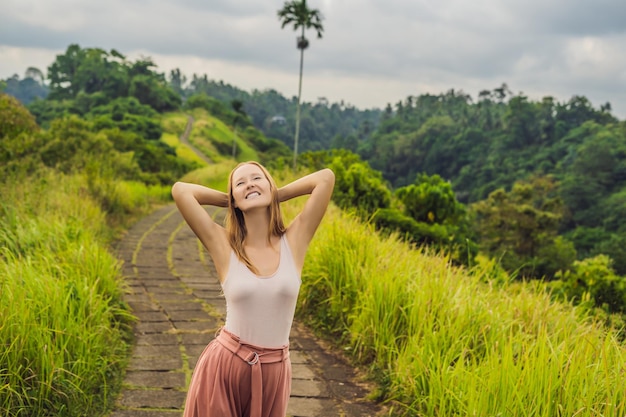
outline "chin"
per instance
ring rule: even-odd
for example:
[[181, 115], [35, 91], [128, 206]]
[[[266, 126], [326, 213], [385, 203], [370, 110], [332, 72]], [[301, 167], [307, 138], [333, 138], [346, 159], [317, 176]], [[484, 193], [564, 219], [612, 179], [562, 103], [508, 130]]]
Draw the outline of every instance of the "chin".
[[246, 204], [240, 209], [244, 212], [247, 212], [252, 210], [261, 209], [266, 208], [264, 209], [269, 209], [270, 205], [270, 202], [264, 201], [252, 201], [250, 202], [246, 202], [250, 204]]

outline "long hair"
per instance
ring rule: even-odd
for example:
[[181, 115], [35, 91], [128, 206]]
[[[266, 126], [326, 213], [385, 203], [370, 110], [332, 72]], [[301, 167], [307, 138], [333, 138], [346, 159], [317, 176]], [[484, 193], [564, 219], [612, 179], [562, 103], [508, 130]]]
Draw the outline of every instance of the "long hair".
[[269, 182], [271, 194], [271, 202], [268, 209], [270, 215], [268, 233], [268, 243], [273, 235], [282, 236], [285, 232], [285, 228], [278, 198], [278, 189], [274, 180], [265, 167], [256, 161], [241, 162], [231, 171], [228, 183], [228, 193], [229, 197], [228, 208], [225, 224], [230, 244], [236, 255], [253, 273], [258, 274], [258, 269], [251, 262], [245, 252], [244, 245], [244, 241], [247, 235], [247, 230], [243, 213], [239, 208], [235, 207], [233, 193], [233, 173], [240, 167], [244, 165], [250, 164], [258, 166]]

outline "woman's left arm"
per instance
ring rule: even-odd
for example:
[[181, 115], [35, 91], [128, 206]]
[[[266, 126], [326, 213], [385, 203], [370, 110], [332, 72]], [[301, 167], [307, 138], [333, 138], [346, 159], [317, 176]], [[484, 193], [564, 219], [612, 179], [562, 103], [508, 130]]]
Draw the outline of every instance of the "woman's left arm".
[[311, 194], [302, 211], [293, 221], [289, 226], [288, 233], [291, 244], [298, 246], [294, 250], [298, 251], [303, 261], [304, 253], [315, 233], [324, 215], [332, 195], [335, 181], [335, 176], [332, 170], [327, 168], [305, 176], [286, 185], [278, 190], [279, 201], [283, 202], [296, 197]]

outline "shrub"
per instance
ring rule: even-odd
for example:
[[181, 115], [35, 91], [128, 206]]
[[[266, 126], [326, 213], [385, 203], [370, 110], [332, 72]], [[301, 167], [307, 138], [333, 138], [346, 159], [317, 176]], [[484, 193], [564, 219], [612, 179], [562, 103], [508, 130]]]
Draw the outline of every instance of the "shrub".
[[441, 244], [446, 244], [449, 240], [449, 235], [445, 226], [437, 224], [429, 224], [417, 221], [413, 218], [405, 215], [397, 209], [381, 209], [376, 211], [372, 217], [372, 221], [378, 229], [398, 232], [400, 235], [405, 237], [409, 241], [418, 244], [430, 244], [434, 243]]
[[599, 307], [610, 313], [626, 313], [626, 279], [615, 274], [612, 268], [610, 258], [605, 255], [597, 255], [597, 256], [574, 262], [571, 270], [561, 271], [556, 274], [557, 280], [550, 284], [556, 294], [564, 298], [572, 299], [577, 303], [588, 304], [592, 306]]
[[366, 162], [355, 162], [348, 165], [341, 157], [335, 157], [328, 166], [334, 171], [336, 179], [333, 200], [339, 206], [346, 209], [354, 209], [358, 212], [367, 216], [375, 212], [376, 210], [389, 207], [391, 202], [391, 192], [385, 184], [381, 173], [372, 169]]

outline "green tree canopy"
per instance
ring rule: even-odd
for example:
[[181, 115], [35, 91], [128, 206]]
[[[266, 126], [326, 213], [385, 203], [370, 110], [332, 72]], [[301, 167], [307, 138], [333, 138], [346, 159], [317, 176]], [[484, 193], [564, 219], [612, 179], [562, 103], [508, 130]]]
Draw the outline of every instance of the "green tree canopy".
[[557, 239], [559, 228], [564, 216], [564, 205], [556, 193], [556, 184], [551, 177], [535, 177], [527, 182], [517, 182], [509, 192], [499, 189], [491, 193], [487, 199], [474, 204], [470, 207], [474, 217], [474, 230], [479, 239], [480, 248], [492, 257], [500, 260], [504, 268], [525, 277], [552, 277], [556, 271], [567, 269], [575, 259], [576, 253], [572, 243], [561, 238]]
[[415, 183], [396, 190], [396, 196], [403, 204], [405, 214], [420, 222], [428, 223], [449, 224], [457, 224], [465, 216], [466, 212], [465, 207], [457, 201], [455, 194], [449, 181], [446, 181], [437, 174], [430, 176], [422, 173], [417, 176]]
[[2, 182], [9, 173], [20, 172], [29, 172], [39, 164], [39, 158], [37, 152], [40, 145], [39, 138], [37, 134], [39, 128], [32, 114], [15, 98], [11, 95], [0, 93], [0, 177]]
[[[56, 60], [48, 67], [48, 73], [50, 93], [48, 97], [51, 100], [58, 100], [77, 99], [82, 94], [84, 103], [91, 103], [90, 96], [98, 99], [93, 105], [101, 105], [116, 98], [131, 96], [136, 98], [142, 103], [150, 106], [159, 112], [170, 111], [180, 107], [181, 98], [168, 84], [164, 75], [155, 72], [156, 67], [150, 58], [142, 58], [134, 62], [127, 61], [125, 57], [115, 50], [108, 51], [98, 48], [82, 48], [76, 44], [71, 44], [64, 54], [57, 55]], [[82, 114], [88, 112], [92, 106], [81, 106]]]

